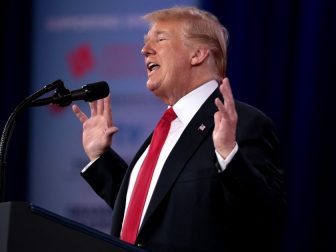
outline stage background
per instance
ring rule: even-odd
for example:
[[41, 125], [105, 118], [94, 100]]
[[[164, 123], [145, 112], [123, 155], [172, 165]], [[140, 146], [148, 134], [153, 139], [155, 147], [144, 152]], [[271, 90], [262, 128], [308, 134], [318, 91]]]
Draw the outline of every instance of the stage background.
[[[144, 59], [140, 52], [143, 44], [144, 35], [149, 27], [141, 18], [146, 12], [173, 5], [175, 1], [167, 1], [163, 3], [159, 1], [99, 1], [99, 4], [88, 1], [67, 1], [67, 2], [35, 0], [34, 5], [32, 48], [32, 90], [37, 90], [44, 84], [49, 83], [59, 78], [63, 80], [67, 88], [71, 90], [80, 88], [84, 84], [104, 80], [109, 83], [111, 92], [114, 122], [120, 130], [113, 138], [112, 146], [128, 163], [150, 133], [165, 107], [159, 100], [151, 95], [145, 88], [146, 78]], [[30, 121], [29, 164], [29, 201], [69, 218], [109, 233], [111, 221], [111, 210], [103, 200], [99, 198], [89, 186], [79, 175], [80, 170], [89, 162], [81, 146], [81, 123], [74, 117], [70, 106], [63, 109], [56, 107], [46, 107], [34, 109], [31, 113]], [[78, 103], [88, 113], [88, 104]], [[180, 1], [181, 4], [192, 5], [194, 1]]]
[[[14, 0], [1, 2], [1, 32], [3, 37], [0, 41], [1, 62], [0, 75], [0, 122], [1, 130], [14, 107], [25, 97], [42, 86], [60, 78], [69, 89], [75, 89], [87, 83], [103, 80], [108, 81], [111, 90], [114, 119], [121, 131], [114, 138], [113, 145], [128, 161], [152, 128], [164, 107], [158, 100], [148, 93], [145, 87], [146, 76], [140, 51], [146, 27], [137, 17], [152, 10], [177, 4], [196, 4], [216, 14], [230, 31], [229, 60], [228, 72], [236, 98], [252, 104], [267, 113], [276, 123], [282, 143], [282, 164], [286, 171], [286, 184], [288, 199], [288, 212], [283, 251], [336, 251], [335, 194], [336, 163], [334, 158], [335, 124], [334, 86], [336, 30], [335, 1], [331, 0], [218, 1], [122, 1], [122, 4], [110, 1], [93, 2], [89, 1], [51, 1]], [[81, 147], [81, 125], [71, 113], [70, 108], [61, 109], [43, 107], [26, 110], [19, 119], [11, 143], [8, 157], [6, 199], [29, 201], [67, 217], [107, 232], [111, 221], [110, 211], [82, 180], [78, 174], [87, 161]], [[80, 107], [86, 107], [85, 103], [79, 102]]]

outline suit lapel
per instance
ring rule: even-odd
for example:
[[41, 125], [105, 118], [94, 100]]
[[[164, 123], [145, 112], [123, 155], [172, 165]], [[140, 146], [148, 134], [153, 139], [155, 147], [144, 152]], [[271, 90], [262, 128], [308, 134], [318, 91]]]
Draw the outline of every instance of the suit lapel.
[[220, 97], [218, 89], [217, 88], [201, 107], [190, 122], [168, 157], [164, 165], [149, 205], [141, 227], [140, 232], [163, 199], [168, 193], [187, 162], [192, 156], [202, 142], [213, 132], [214, 122], [213, 116], [217, 109], [214, 103], [215, 97]]

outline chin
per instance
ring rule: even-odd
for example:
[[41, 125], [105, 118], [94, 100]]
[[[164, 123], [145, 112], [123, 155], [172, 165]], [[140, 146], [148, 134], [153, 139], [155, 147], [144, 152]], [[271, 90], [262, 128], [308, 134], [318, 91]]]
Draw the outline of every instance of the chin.
[[162, 95], [160, 91], [161, 90], [157, 88], [159, 87], [152, 85], [147, 85], [147, 89], [153, 94], [157, 97], [161, 99], [162, 99]]

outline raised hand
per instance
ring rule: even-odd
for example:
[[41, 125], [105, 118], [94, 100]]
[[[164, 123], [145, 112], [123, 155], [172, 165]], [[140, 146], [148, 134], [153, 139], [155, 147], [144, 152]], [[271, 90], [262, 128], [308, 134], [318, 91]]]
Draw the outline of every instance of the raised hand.
[[89, 103], [90, 108], [91, 112], [91, 116], [89, 119], [86, 114], [80, 110], [80, 108], [76, 105], [72, 105], [72, 110], [83, 125], [83, 136], [82, 141], [84, 149], [90, 160], [94, 160], [104, 153], [112, 144], [112, 135], [118, 131], [118, 128], [114, 127], [112, 121], [112, 114], [110, 102], [110, 95], [103, 99]]
[[238, 117], [236, 112], [234, 100], [230, 86], [228, 78], [224, 78], [219, 88], [224, 99], [224, 103], [218, 98], [215, 99], [215, 103], [218, 109], [218, 110], [214, 115], [215, 127], [213, 133], [213, 140], [215, 148], [224, 159], [229, 155], [235, 146], [236, 142], [236, 130]]

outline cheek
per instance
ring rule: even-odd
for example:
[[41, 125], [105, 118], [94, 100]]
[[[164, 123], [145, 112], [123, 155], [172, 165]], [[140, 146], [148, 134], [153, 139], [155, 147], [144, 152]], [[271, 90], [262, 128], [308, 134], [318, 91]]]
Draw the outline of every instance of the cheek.
[[185, 55], [178, 54], [174, 53], [173, 55], [170, 55], [169, 60], [169, 62], [167, 66], [169, 67], [170, 71], [175, 71], [180, 72], [188, 66], [188, 60]]
[[184, 77], [184, 75], [188, 73], [188, 69], [190, 64], [189, 59], [189, 54], [184, 50], [180, 50], [177, 45], [177, 50], [172, 49], [168, 51], [166, 51], [165, 55], [162, 55], [164, 60], [164, 64], [162, 66], [161, 77], [165, 80], [175, 80], [180, 79]]

